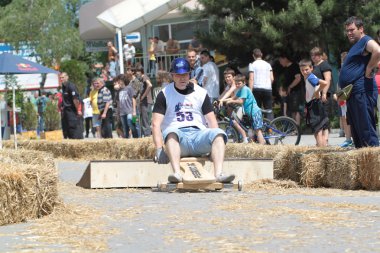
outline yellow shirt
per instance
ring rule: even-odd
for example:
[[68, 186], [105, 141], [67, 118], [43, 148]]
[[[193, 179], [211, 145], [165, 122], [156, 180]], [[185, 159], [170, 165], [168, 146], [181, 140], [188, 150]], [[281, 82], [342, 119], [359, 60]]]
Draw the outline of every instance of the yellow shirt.
[[99, 112], [97, 101], [98, 97], [98, 90], [92, 90], [89, 95], [90, 99], [93, 112], [93, 114], [100, 114], [100, 110]]

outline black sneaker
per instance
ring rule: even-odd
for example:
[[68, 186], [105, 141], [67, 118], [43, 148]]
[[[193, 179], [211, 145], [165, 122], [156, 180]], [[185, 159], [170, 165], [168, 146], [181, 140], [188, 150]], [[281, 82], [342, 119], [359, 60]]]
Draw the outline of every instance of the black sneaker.
[[182, 175], [178, 173], [175, 173], [168, 176], [168, 181], [171, 183], [178, 183], [182, 182]]

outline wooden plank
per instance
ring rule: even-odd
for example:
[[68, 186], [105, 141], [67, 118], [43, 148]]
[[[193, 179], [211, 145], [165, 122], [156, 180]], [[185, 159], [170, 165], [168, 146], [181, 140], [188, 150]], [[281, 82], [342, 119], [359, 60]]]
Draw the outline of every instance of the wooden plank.
[[[162, 165], [154, 163], [150, 160], [115, 160], [113, 161], [91, 161], [89, 165], [77, 185], [86, 188], [111, 188], [134, 187], [153, 187], [157, 186], [157, 182], [166, 183], [168, 175], [172, 173], [171, 165]], [[236, 176], [234, 182], [241, 180], [245, 183], [249, 183], [261, 179], [273, 179], [273, 160], [239, 159], [228, 159], [224, 161], [224, 174], [235, 174]], [[204, 167], [213, 173], [212, 163], [207, 160]]]
[[203, 168], [203, 166], [200, 162], [194, 161], [189, 161], [183, 162], [185, 161], [181, 160], [180, 165], [181, 170], [183, 174], [183, 182], [187, 184], [205, 184], [212, 183], [216, 181], [215, 177], [207, 170]]
[[211, 190], [222, 189], [223, 187], [222, 183], [214, 182], [212, 183], [208, 183], [202, 184], [204, 183], [193, 184], [179, 183], [177, 186], [178, 189], [183, 189], [196, 190], [200, 189], [205, 190]]

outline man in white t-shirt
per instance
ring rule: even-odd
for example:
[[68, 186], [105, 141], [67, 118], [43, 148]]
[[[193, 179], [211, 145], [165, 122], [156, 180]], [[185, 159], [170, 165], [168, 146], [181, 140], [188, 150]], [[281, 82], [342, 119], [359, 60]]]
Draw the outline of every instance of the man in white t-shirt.
[[211, 102], [213, 102], [218, 99], [219, 95], [219, 70], [216, 64], [212, 61], [211, 60], [211, 56], [209, 52], [210, 51], [204, 50], [200, 53], [200, 59], [202, 64], [203, 74], [203, 82], [202, 87], [206, 89], [207, 93], [211, 100]]
[[217, 121], [214, 113], [212, 105], [206, 91], [199, 86], [190, 82], [190, 64], [185, 58], [175, 58], [171, 65], [171, 72], [174, 82], [166, 86], [157, 96], [153, 111], [152, 126], [153, 141], [156, 148], [155, 160], [159, 163], [168, 163], [170, 162], [174, 173], [168, 176], [168, 182], [177, 183], [182, 181], [182, 176], [180, 172], [180, 157], [202, 156], [209, 153], [214, 166], [214, 174], [218, 182], [227, 183], [231, 182], [236, 177], [233, 175], [222, 175], [222, 169], [227, 138], [224, 131], [218, 127]]
[[[272, 85], [274, 78], [272, 68], [270, 64], [262, 59], [263, 54], [260, 49], [254, 49], [253, 54], [254, 62], [250, 63], [248, 68], [249, 72], [249, 88], [251, 89], [259, 107], [268, 110], [272, 110]], [[273, 120], [273, 112], [265, 114], [269, 120]]]
[[127, 67], [131, 67], [129, 66], [134, 65], [134, 60], [136, 52], [135, 48], [131, 42], [129, 42], [123, 46], [123, 51]]

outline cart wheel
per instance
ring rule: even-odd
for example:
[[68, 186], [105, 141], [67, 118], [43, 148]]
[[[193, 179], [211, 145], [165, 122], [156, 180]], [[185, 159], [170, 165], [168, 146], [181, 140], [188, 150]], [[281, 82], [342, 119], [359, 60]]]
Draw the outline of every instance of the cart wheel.
[[243, 183], [240, 179], [238, 182], [238, 191], [242, 191], [243, 185]]

